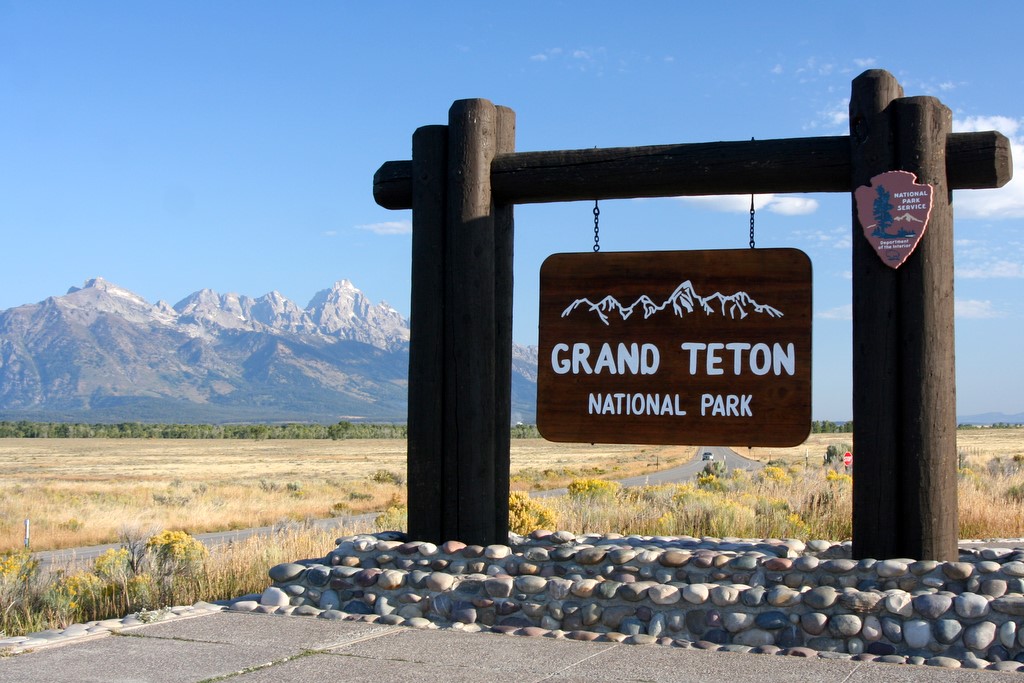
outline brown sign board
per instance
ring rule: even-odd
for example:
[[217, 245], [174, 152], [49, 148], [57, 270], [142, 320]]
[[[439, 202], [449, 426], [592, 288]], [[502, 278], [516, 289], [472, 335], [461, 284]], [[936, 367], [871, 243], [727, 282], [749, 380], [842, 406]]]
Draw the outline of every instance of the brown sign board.
[[794, 249], [746, 249], [736, 250], [554, 254], [541, 267], [537, 428], [546, 439], [563, 442], [762, 446], [791, 446], [803, 443], [810, 431], [811, 381], [811, 262], [805, 253]]

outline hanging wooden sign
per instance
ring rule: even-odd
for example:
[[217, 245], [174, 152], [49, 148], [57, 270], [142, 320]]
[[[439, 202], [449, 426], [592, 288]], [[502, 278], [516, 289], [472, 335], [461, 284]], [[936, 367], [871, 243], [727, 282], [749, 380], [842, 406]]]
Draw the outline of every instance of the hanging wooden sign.
[[701, 251], [555, 254], [542, 264], [539, 326], [538, 429], [546, 439], [565, 442], [767, 446], [792, 446], [804, 442], [810, 430], [811, 384], [811, 264], [806, 254], [793, 248]]
[[858, 187], [854, 192], [858, 218], [865, 235], [883, 262], [894, 270], [904, 264], [917, 247], [927, 227], [932, 204], [933, 189], [931, 185], [917, 183], [915, 174], [905, 171], [890, 171], [872, 177], [869, 186]]

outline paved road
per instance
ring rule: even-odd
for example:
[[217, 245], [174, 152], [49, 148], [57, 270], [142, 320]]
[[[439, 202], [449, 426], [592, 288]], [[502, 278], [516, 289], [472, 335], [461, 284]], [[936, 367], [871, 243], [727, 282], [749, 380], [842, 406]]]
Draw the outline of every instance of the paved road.
[[[737, 468], [751, 470], [764, 466], [760, 463], [741, 456], [733, 450], [723, 447], [697, 447], [693, 460], [683, 465], [621, 480], [624, 486], [656, 485], [686, 481], [692, 481], [707, 463], [701, 459], [705, 452], [712, 453], [715, 461], [724, 462], [728, 471]], [[103, 545], [48, 551], [35, 552], [35, 556], [39, 559], [43, 570], [53, 567], [63, 567], [91, 562], [108, 550], [121, 548], [120, 544]], [[268, 526], [249, 529], [198, 534], [194, 536], [209, 547], [241, 541], [253, 536], [268, 536], [283, 530], [281, 526]], [[337, 528], [370, 522], [380, 513], [366, 513], [358, 515], [316, 520], [311, 523], [323, 529]], [[554, 497], [567, 494], [565, 488], [539, 492], [530, 492], [533, 497]]]
[[710, 461], [724, 463], [728, 472], [736, 468], [750, 471], [763, 467], [762, 463], [746, 458], [729, 448], [725, 447], [703, 446], [696, 449], [694, 459], [684, 465], [639, 476], [620, 480], [624, 486], [658, 485], [686, 481], [692, 481], [705, 467], [709, 461], [704, 459], [704, 453], [710, 453], [712, 457]]

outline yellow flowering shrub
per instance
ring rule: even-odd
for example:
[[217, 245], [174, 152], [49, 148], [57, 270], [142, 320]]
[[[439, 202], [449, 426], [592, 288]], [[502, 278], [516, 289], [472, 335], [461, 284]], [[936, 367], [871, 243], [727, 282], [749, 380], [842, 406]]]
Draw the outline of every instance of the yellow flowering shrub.
[[407, 529], [407, 523], [408, 513], [407, 506], [397, 503], [388, 506], [385, 511], [378, 515], [375, 519], [374, 526], [377, 531], [403, 531]]
[[570, 497], [579, 498], [614, 498], [622, 486], [618, 482], [589, 478], [583, 479], [575, 479], [569, 483], [567, 490]]
[[509, 527], [511, 531], [518, 534], [525, 535], [538, 529], [552, 529], [556, 526], [557, 518], [555, 511], [549, 506], [537, 500], [531, 499], [527, 493], [519, 491], [512, 491], [509, 495]]
[[838, 470], [828, 469], [825, 477], [827, 482], [839, 485], [852, 485], [852, 477], [850, 474], [840, 473]]
[[697, 475], [696, 482], [699, 488], [711, 491], [721, 492], [725, 490], [725, 484], [720, 478], [713, 473], [708, 472], [706, 473], [700, 473]]
[[175, 531], [165, 530], [149, 538], [146, 545], [148, 551], [152, 553], [157, 571], [163, 575], [194, 572], [208, 555], [206, 547], [199, 541], [184, 531]]
[[770, 465], [763, 468], [758, 474], [757, 478], [760, 483], [767, 483], [784, 484], [789, 483], [791, 478], [788, 472], [781, 467]]
[[131, 573], [129, 562], [129, 550], [123, 547], [116, 550], [112, 548], [108, 549], [94, 561], [93, 571], [95, 575], [107, 581], [122, 583], [126, 581]]

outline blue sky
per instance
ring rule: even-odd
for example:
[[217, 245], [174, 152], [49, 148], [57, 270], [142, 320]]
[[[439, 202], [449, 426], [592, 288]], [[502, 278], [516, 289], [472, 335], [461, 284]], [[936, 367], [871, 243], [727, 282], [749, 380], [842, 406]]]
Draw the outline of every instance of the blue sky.
[[[1019, 37], [1024, 11], [1018, 2], [991, 2], [967, 9], [960, 3], [762, 3], [682, 3], [526, 2], [496, 8], [478, 3], [363, 2], [71, 2], [0, 0], [0, 309], [42, 300], [99, 275], [154, 301], [175, 302], [201, 287], [258, 296], [275, 289], [304, 307], [315, 292], [347, 277], [375, 301], [386, 300], [406, 315], [409, 309], [410, 214], [376, 207], [371, 195], [372, 174], [384, 161], [410, 158], [411, 135], [418, 126], [445, 122], [453, 100], [481, 96], [517, 111], [517, 150], [526, 151], [847, 134], [849, 82], [866, 68], [886, 68], [900, 80], [907, 95], [934, 95], [953, 111], [956, 130], [1000, 130], [1013, 140], [1017, 179], [1003, 189], [955, 193], [958, 413], [1024, 412], [1024, 366], [1015, 359], [1024, 328], [1024, 146], [1024, 104]], [[803, 248], [814, 266], [814, 418], [850, 418], [850, 245], [853, 238], [849, 195], [758, 197], [757, 244]], [[747, 197], [602, 201], [601, 233], [604, 250], [741, 248], [747, 245]], [[517, 206], [515, 339], [535, 344], [539, 265], [549, 253], [589, 250], [592, 239], [592, 203]]]

